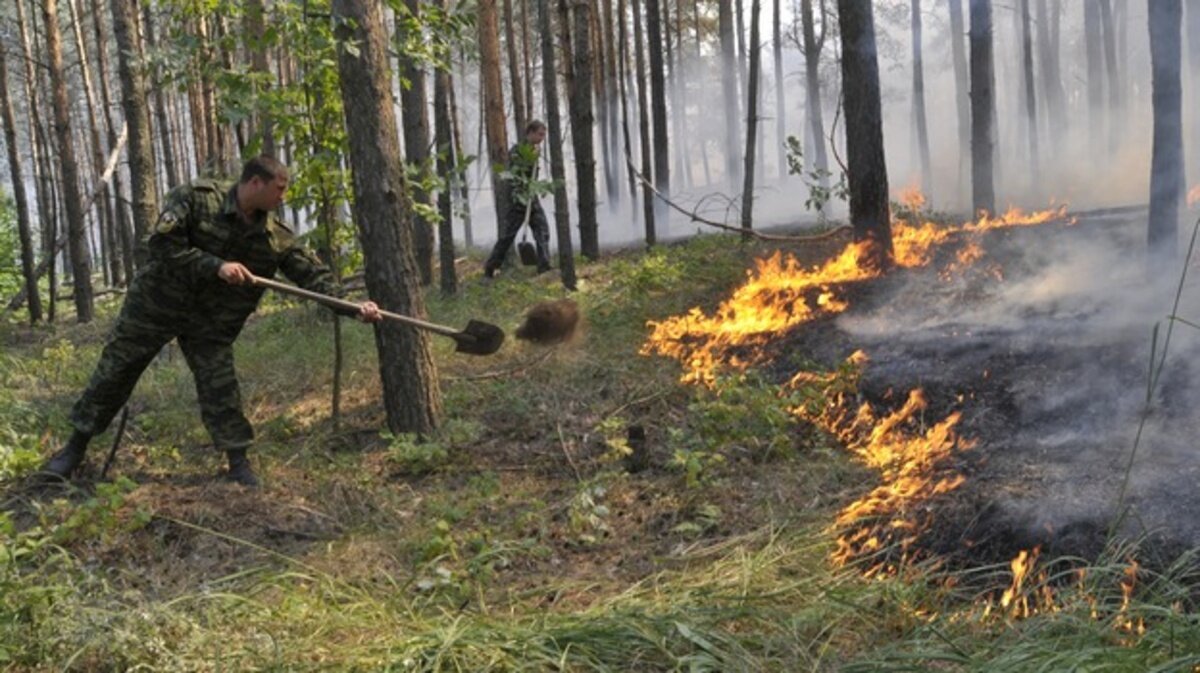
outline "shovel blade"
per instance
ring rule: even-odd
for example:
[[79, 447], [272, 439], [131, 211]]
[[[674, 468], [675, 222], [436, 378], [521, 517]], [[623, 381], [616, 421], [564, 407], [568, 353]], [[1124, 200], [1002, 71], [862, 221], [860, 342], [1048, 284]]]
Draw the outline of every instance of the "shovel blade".
[[505, 334], [501, 328], [493, 324], [471, 319], [463, 330], [453, 336], [456, 343], [456, 352], [477, 355], [491, 355], [498, 351], [504, 342]]

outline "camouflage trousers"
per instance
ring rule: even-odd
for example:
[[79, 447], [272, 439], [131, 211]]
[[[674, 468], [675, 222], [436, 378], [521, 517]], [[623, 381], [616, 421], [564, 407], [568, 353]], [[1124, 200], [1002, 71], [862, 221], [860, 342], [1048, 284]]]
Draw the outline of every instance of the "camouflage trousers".
[[235, 372], [232, 345], [228, 339], [206, 334], [202, 326], [197, 328], [186, 316], [153, 310], [138, 301], [137, 292], [131, 292], [128, 296], [87, 387], [72, 409], [71, 422], [76, 430], [91, 435], [102, 434], [128, 399], [142, 373], [161, 349], [173, 339], [177, 339], [194, 379], [203, 422], [217, 449], [225, 450], [247, 448], [253, 442], [253, 429], [243, 413], [239, 387]]

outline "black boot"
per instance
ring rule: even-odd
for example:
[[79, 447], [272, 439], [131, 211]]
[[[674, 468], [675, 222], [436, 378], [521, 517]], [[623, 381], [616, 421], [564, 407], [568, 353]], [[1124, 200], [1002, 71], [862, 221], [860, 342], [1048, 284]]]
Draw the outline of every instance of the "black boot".
[[246, 456], [246, 449], [234, 449], [226, 452], [228, 457], [229, 467], [227, 478], [231, 481], [250, 488], [258, 488], [259, 482], [252, 469], [250, 462]]
[[91, 436], [75, 430], [63, 448], [42, 465], [38, 474], [48, 481], [66, 481], [83, 461]]

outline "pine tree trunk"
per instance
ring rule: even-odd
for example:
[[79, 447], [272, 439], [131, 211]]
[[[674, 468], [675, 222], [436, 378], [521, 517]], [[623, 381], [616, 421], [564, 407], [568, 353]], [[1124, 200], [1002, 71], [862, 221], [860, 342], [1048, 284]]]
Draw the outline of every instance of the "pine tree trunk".
[[970, 0], [970, 41], [972, 136], [972, 164], [973, 208], [975, 212], [995, 213], [992, 125], [993, 121], [992, 36], [991, 0]]
[[496, 0], [479, 0], [477, 12], [479, 52], [480, 56], [480, 73], [487, 143], [489, 172], [493, 194], [498, 237], [503, 235], [510, 196], [508, 187], [499, 177], [496, 167], [503, 167], [507, 164], [508, 144], [504, 106], [496, 7]]
[[[400, 94], [402, 113], [405, 154], [408, 165], [422, 174], [430, 170], [429, 161], [430, 132], [426, 102], [426, 75], [422, 64], [406, 49], [401, 49], [399, 56], [400, 77], [409, 84], [401, 87]], [[412, 223], [414, 230], [415, 255], [422, 286], [432, 285], [433, 279], [434, 232], [432, 224], [414, 210]], [[407, 34], [409, 23], [401, 13], [397, 13], [396, 30], [398, 43], [403, 45], [411, 38]], [[413, 203], [430, 205], [430, 195], [417, 183], [411, 186]], [[419, 0], [403, 0], [409, 16], [419, 27], [421, 18]], [[519, 91], [519, 82], [514, 82], [514, 87]]]
[[604, 75], [608, 94], [605, 99], [606, 113], [608, 123], [606, 165], [612, 176], [612, 183], [609, 187], [609, 211], [615, 214], [620, 205], [621, 197], [619, 174], [623, 162], [620, 158], [619, 141], [618, 102], [618, 63], [625, 48], [623, 41], [619, 46], [615, 39], [612, 0], [603, 0], [603, 25], [607, 57], [607, 65]]
[[557, 75], [555, 64], [554, 33], [551, 26], [549, 0], [538, 0], [539, 31], [541, 35], [542, 73], [552, 180], [555, 184], [554, 193], [555, 226], [559, 257], [560, 274], [564, 285], [568, 290], [574, 290], [577, 284], [569, 215], [570, 206], [566, 190], [566, 181], [561, 122], [558, 104]]
[[649, 182], [652, 178], [651, 159], [651, 141], [649, 119], [649, 100], [646, 81], [646, 60], [644, 48], [640, 0], [632, 0], [632, 11], [634, 31], [637, 102], [639, 121], [641, 177], [643, 188], [643, 214], [645, 226], [645, 241], [648, 248], [657, 244], [655, 196]]
[[11, 95], [16, 89], [9, 86], [8, 75], [7, 48], [0, 40], [0, 120], [2, 124], [8, 160], [11, 185], [17, 212], [17, 223], [22, 273], [25, 285], [30, 324], [35, 324], [41, 320], [41, 305], [34, 268], [34, 259], [31, 228], [31, 221], [23, 168], [19, 156]]
[[[464, 246], [469, 249], [474, 246], [471, 211], [471, 199], [466, 170], [456, 170], [456, 185], [459, 190], [459, 199], [463, 222], [464, 238]], [[459, 166], [464, 155], [454, 81], [451, 76], [449, 92], [449, 110], [455, 161], [455, 165]]]
[[782, 57], [781, 0], [773, 0], [772, 34], [773, 50], [773, 66], [776, 98], [775, 105], [776, 125], [775, 136], [777, 155], [777, 169], [780, 182], [784, 181], [788, 173], [786, 157], [786, 113], [784, 79]]
[[137, 61], [136, 0], [111, 0], [114, 34], [118, 48], [118, 66], [122, 90], [122, 105], [129, 133], [128, 144], [129, 168], [131, 180], [133, 227], [136, 244], [134, 258], [139, 266], [145, 261], [141, 243], [147, 236], [157, 217], [158, 201], [153, 142], [151, 134], [142, 63]]
[[453, 235], [453, 213], [452, 204], [453, 176], [456, 170], [452, 138], [449, 102], [450, 76], [447, 70], [437, 69], [434, 73], [434, 123], [437, 171], [443, 182], [438, 192], [437, 202], [440, 219], [438, 226], [439, 241], [440, 289], [443, 294], [449, 296], [456, 293], [458, 282], [455, 264], [455, 253]]
[[807, 110], [812, 141], [813, 166], [818, 176], [818, 185], [826, 190], [829, 185], [829, 169], [823, 118], [823, 110], [819, 70], [821, 54], [825, 40], [827, 15], [823, 11], [821, 34], [819, 40], [815, 30], [812, 0], [801, 0], [801, 16], [806, 67], [806, 88]]
[[1181, 41], [1182, 8], [1180, 0], [1155, 0], [1149, 4], [1149, 32], [1152, 67], [1153, 144], [1150, 183], [1150, 205], [1148, 235], [1148, 248], [1152, 266], [1175, 260], [1177, 256], [1178, 216], [1184, 193], [1184, 172], [1181, 69]]
[[718, 29], [720, 42], [722, 91], [724, 102], [726, 135], [725, 142], [725, 156], [726, 180], [732, 189], [740, 183], [740, 177], [737, 159], [741, 153], [738, 124], [739, 114], [737, 75], [739, 66], [735, 56], [735, 42], [732, 15], [731, 0], [718, 0]]
[[[741, 227], [748, 232], [752, 229], [753, 217], [753, 202], [755, 171], [756, 138], [758, 122], [758, 104], [761, 52], [759, 45], [759, 23], [761, 8], [761, 0], [752, 0], [749, 60], [749, 74], [747, 90], [747, 102], [748, 108], [744, 168], [744, 180], [742, 194]], [[749, 240], [750, 234], [745, 233], [742, 240]]]
[[593, 262], [599, 258], [598, 222], [596, 216], [596, 193], [593, 131], [594, 123], [592, 100], [592, 51], [590, 35], [590, 4], [585, 0], [570, 0], [573, 24], [572, 37], [573, 64], [571, 69], [574, 81], [570, 99], [572, 141], [575, 157], [581, 254]]
[[856, 241], [866, 242], [858, 263], [866, 268], [881, 269], [891, 266], [892, 246], [887, 174], [883, 143], [881, 103], [876, 44], [871, 0], [838, 0], [842, 51], [843, 104], [845, 112], [848, 184], [850, 195], [850, 218]]
[[[1037, 16], [1036, 31], [1041, 69], [1042, 95], [1047, 120], [1048, 138], [1052, 147], [1058, 147], [1066, 130], [1064, 111], [1065, 95], [1061, 78], [1059, 60], [1059, 46], [1056, 40], [1052, 39], [1050, 16], [1047, 10], [1047, 0], [1037, 0], [1036, 12]], [[1054, 8], [1057, 12], [1060, 8], [1056, 1]]]
[[[243, 39], [250, 57], [251, 71], [263, 75], [269, 75], [271, 71], [266, 41], [264, 16], [265, 12], [263, 0], [248, 0], [244, 3], [243, 24]], [[257, 104], [250, 122], [252, 133], [261, 138], [261, 153], [273, 157], [276, 152], [273, 121], [268, 111], [260, 100], [270, 85], [264, 85], [255, 91]]]
[[1030, 165], [1033, 190], [1038, 192], [1040, 184], [1040, 168], [1039, 131], [1035, 90], [1033, 46], [1029, 0], [1019, 0], [1019, 7], [1021, 18], [1022, 56], [1027, 126], [1030, 157]]
[[618, 25], [619, 55], [618, 82], [620, 97], [621, 128], [623, 141], [624, 159], [630, 197], [631, 217], [631, 222], [636, 223], [637, 217], [637, 182], [633, 162], [633, 149], [630, 130], [627, 78], [629, 56], [628, 51], [628, 41], [626, 17], [627, 9], [626, 0], [618, 0], [617, 16]]
[[[167, 111], [165, 88], [161, 80], [157, 64], [151, 62], [148, 74], [150, 88], [153, 94], [155, 113], [162, 163], [166, 177], [166, 184], [172, 186], [180, 184], [177, 161], [178, 161], [171, 133], [172, 126]], [[144, 34], [147, 50], [154, 51], [157, 47], [155, 36], [155, 21], [150, 9], [150, 4], [145, 4], [143, 10], [141, 26]], [[144, 236], [144, 232], [139, 234], [139, 243]], [[135, 228], [137, 222], [135, 216]]]
[[1102, 28], [1098, 0], [1090, 0], [1082, 3], [1084, 11], [1084, 30], [1086, 51], [1087, 102], [1089, 113], [1089, 128], [1092, 134], [1102, 133], [1104, 120], [1104, 74]]
[[966, 29], [961, 0], [948, 0], [949, 4], [950, 31], [952, 56], [955, 84], [955, 99], [957, 115], [958, 145], [958, 195], [961, 204], [964, 200], [966, 167], [971, 153], [971, 116], [969, 76], [965, 41]]
[[[103, 13], [100, 0], [90, 0], [97, 51], [97, 64], [107, 148], [111, 152], [117, 146], [118, 140], [117, 126], [112, 116], [112, 98], [109, 87], [109, 74], [111, 70], [108, 55], [109, 40], [104, 29]], [[114, 171], [111, 192], [116, 217], [110, 223], [115, 241], [114, 256], [119, 249], [120, 273], [115, 268], [113, 275], [120, 285], [122, 275], [126, 281], [131, 281], [134, 273], [133, 241], [129, 226], [129, 215], [127, 206], [123, 196], [124, 191], [121, 170]]]
[[[415, 261], [412, 256], [413, 234], [408, 188], [401, 162], [391, 90], [388, 46], [379, 5], [373, 0], [334, 0], [332, 7], [338, 38], [358, 44], [358, 56], [339, 49], [338, 66], [348, 133], [350, 163], [354, 189], [354, 213], [363, 248], [366, 286], [370, 297], [385, 309], [420, 318], [426, 315]], [[374, 327], [388, 428], [394, 433], [406, 432], [429, 433], [437, 427], [443, 409], [437, 371], [431, 355], [429, 334], [387, 320]]]
[[[699, 6], [700, 0], [692, 0], [694, 36], [695, 36], [693, 57], [696, 64], [702, 68], [704, 64], [701, 57], [701, 22], [699, 12]], [[708, 138], [700, 137], [699, 142], [702, 169], [704, 173], [705, 187], [712, 184], [711, 168], [708, 155]], [[702, 78], [706, 78], [708, 70], [704, 69], [700, 71]]]
[[534, 117], [536, 108], [534, 101], [533, 74], [529, 33], [530, 21], [529, 15], [530, 11], [529, 0], [521, 0], [521, 40], [525, 95], [526, 117]]
[[1109, 126], [1109, 150], [1115, 152], [1119, 145], [1122, 129], [1121, 114], [1122, 102], [1118, 68], [1116, 42], [1116, 33], [1111, 6], [1111, 0], [1100, 0], [1099, 7], [1103, 32], [1103, 47], [1107, 74], [1108, 88]]
[[927, 199], [932, 202], [932, 186], [931, 163], [924, 88], [924, 72], [922, 48], [922, 35], [923, 31], [920, 0], [911, 0], [911, 20], [913, 67], [913, 110], [915, 131], [920, 163], [920, 174], [921, 188]]
[[44, 208], [42, 218], [42, 261], [38, 268], [45, 267], [48, 283], [46, 320], [52, 324], [57, 318], [58, 280], [58, 256], [61, 251], [68, 248], [69, 236], [65, 223], [60, 226], [60, 191], [61, 181], [56, 174], [56, 163], [50, 159], [54, 153], [48, 124], [39, 112], [45, 99], [53, 100], [44, 76], [46, 68], [39, 68], [35, 71], [33, 54], [44, 53], [38, 36], [46, 32], [38, 30], [38, 12], [31, 10], [27, 31], [24, 10], [24, 0], [18, 0], [17, 6], [26, 71], [27, 86], [29, 90], [28, 99], [31, 106], [30, 119], [33, 125], [33, 134], [41, 174], [40, 197]]
[[[39, 80], [35, 74], [27, 20], [24, 8], [25, 0], [16, 0], [16, 12], [22, 55], [28, 127], [28, 140], [31, 150], [34, 184], [36, 192], [44, 261], [53, 262], [56, 233], [54, 229], [53, 204], [53, 183], [48, 165], [48, 153], [44, 151], [45, 140], [41, 115], [42, 106], [39, 94]], [[46, 319], [52, 322], [54, 318], [54, 289], [51, 285]], [[40, 296], [34, 300], [38, 302], [37, 313], [41, 313]], [[35, 284], [39, 274], [34, 273]], [[46, 249], [51, 251], [47, 258]], [[31, 318], [34, 311], [31, 306]]]
[[57, 0], [42, 0], [42, 12], [53, 97], [52, 102], [58, 146], [59, 169], [69, 232], [68, 247], [74, 284], [74, 301], [78, 323], [90, 322], [94, 316], [93, 290], [91, 284], [91, 266], [87, 249], [87, 236], [85, 228], [83, 206], [80, 194], [79, 170], [72, 138], [69, 102], [63, 64], [62, 45], [57, 12]]
[[[670, 14], [669, 9], [671, 0], [656, 0], [660, 5], [662, 12], [661, 30], [665, 52], [665, 91], [664, 96], [668, 102], [670, 114], [669, 118], [670, 128], [667, 146], [671, 148], [673, 140], [678, 151], [671, 153], [674, 163], [674, 168], [669, 170], [676, 176], [680, 186], [685, 189], [688, 182], [685, 172], [682, 149], [687, 143], [683, 141], [684, 137], [679, 125], [680, 115], [678, 111], [678, 92], [676, 88], [676, 71], [677, 65], [672, 44]], [[667, 213], [660, 208], [660, 212], [665, 220]]]
[[601, 22], [595, 0], [590, 0], [594, 42], [593, 77], [597, 123], [600, 133], [600, 146], [603, 163], [603, 174], [605, 186], [607, 207], [612, 214], [619, 203], [617, 192], [619, 187], [616, 158], [613, 149], [609, 116], [611, 109], [609, 102], [614, 94], [608, 87], [609, 79], [609, 61], [611, 57], [611, 49], [606, 34], [601, 28]]
[[[654, 136], [654, 182], [656, 190], [666, 198], [670, 198], [670, 163], [666, 92], [664, 76], [663, 41], [660, 6], [660, 0], [646, 0], [647, 30], [652, 121]], [[665, 233], [667, 229], [667, 205], [660, 199], [654, 199], [656, 223], [661, 222]]]
[[[521, 64], [518, 58], [511, 0], [502, 0], [503, 19], [505, 28], [505, 43], [508, 61], [510, 77], [510, 89], [512, 94], [513, 110], [513, 116], [516, 126], [515, 130], [518, 137], [522, 137], [528, 117], [527, 109], [525, 105], [524, 96], [520, 73]], [[412, 0], [405, 0], [412, 3], [417, 4]]]

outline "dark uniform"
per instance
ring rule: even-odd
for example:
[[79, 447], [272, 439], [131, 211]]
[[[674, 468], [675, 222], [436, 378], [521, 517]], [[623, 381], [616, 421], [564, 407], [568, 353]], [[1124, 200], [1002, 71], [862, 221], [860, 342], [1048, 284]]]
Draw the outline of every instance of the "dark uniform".
[[194, 377], [204, 423], [217, 449], [227, 451], [247, 448], [253, 440], [252, 427], [244, 415], [234, 366], [232, 344], [262, 296], [263, 288], [248, 285], [232, 286], [217, 277], [222, 262], [240, 262], [256, 275], [272, 278], [278, 270], [303, 288], [325, 293], [336, 293], [331, 272], [297, 242], [295, 234], [271, 213], [257, 213], [254, 222], [247, 224], [237, 212], [235, 182], [200, 179], [171, 190], [149, 241], [149, 260], [131, 284], [119, 316], [87, 388], [72, 410], [71, 421], [77, 431], [89, 436], [103, 432], [130, 395], [140, 375], [163, 346], [176, 338]]
[[529, 225], [532, 230], [536, 249], [539, 273], [551, 269], [549, 254], [549, 226], [544, 212], [538, 199], [529, 193], [526, 187], [535, 178], [537, 171], [536, 153], [528, 143], [519, 143], [509, 151], [508, 170], [514, 176], [509, 182], [510, 197], [504, 233], [497, 241], [485, 265], [485, 271], [493, 272], [500, 267], [525, 221], [527, 206], [529, 210]]

